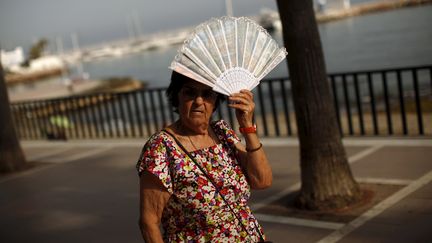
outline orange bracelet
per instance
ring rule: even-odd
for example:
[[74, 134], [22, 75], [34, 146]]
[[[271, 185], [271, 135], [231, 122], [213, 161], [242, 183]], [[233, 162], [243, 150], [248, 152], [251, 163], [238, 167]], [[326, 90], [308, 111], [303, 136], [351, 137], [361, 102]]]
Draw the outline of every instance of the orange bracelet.
[[240, 127], [239, 129], [240, 133], [245, 134], [252, 133], [256, 133], [257, 131], [256, 125], [254, 125], [250, 127]]

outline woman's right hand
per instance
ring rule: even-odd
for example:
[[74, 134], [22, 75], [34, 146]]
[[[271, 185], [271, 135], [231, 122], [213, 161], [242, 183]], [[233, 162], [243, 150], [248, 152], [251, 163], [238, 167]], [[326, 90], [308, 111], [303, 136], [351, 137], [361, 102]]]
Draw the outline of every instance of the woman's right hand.
[[245, 89], [238, 92], [240, 93], [235, 93], [228, 97], [230, 102], [229, 107], [234, 108], [236, 112], [236, 117], [238, 121], [240, 127], [251, 127], [253, 124], [253, 114], [255, 109], [255, 105], [253, 97], [253, 93], [250, 91]]

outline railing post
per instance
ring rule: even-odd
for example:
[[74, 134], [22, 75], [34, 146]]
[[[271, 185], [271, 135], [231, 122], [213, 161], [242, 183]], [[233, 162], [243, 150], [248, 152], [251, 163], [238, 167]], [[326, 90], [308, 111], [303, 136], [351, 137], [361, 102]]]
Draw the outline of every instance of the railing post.
[[398, 92], [399, 98], [399, 102], [401, 117], [403, 133], [405, 135], [409, 134], [408, 133], [406, 117], [405, 104], [404, 97], [404, 93], [402, 84], [401, 71], [399, 70], [398, 69], [396, 73]]
[[340, 115], [338, 95], [336, 86], [336, 82], [335, 77], [334, 75], [330, 75], [330, 80], [333, 93], [334, 104], [336, 112], [337, 119], [339, 130], [340, 135], [343, 135], [343, 131], [342, 126]]
[[157, 115], [157, 111], [154, 99], [154, 92], [156, 91], [152, 90], [149, 94], [150, 94], [151, 112], [152, 110], [154, 124], [155, 128], [156, 131], [160, 129], [159, 126], [158, 118]]
[[23, 138], [26, 139], [30, 139], [31, 137], [29, 133], [29, 129], [27, 123], [26, 111], [25, 111], [22, 103], [19, 103], [17, 104], [18, 112], [22, 126], [22, 130]]
[[138, 129], [140, 138], [144, 136], [141, 117], [141, 113], [142, 113], [140, 109], [139, 108], [138, 99], [137, 95], [138, 97], [139, 92], [134, 92], [130, 94], [133, 96], [133, 102], [135, 109], [135, 113]]
[[129, 92], [125, 94], [126, 104], [127, 107], [126, 107], [128, 115], [129, 124], [130, 124], [131, 135], [132, 137], [136, 137], [135, 125], [135, 121], [134, 116], [135, 118], [137, 114], [132, 114], [131, 104], [130, 100], [132, 93]]
[[418, 80], [417, 69], [413, 69], [412, 71], [414, 88], [415, 96], [415, 101], [417, 117], [418, 126], [418, 130], [420, 135], [424, 135], [423, 123], [422, 119], [422, 115], [421, 102], [420, 98]]
[[393, 134], [393, 129], [391, 115], [391, 109], [389, 101], [389, 96], [387, 80], [386, 72], [384, 70], [382, 73], [381, 71], [383, 85], [384, 95], [385, 106], [387, 122], [388, 134], [391, 135]]
[[146, 127], [147, 132], [147, 136], [151, 136], [152, 132], [150, 124], [148, 108], [146, 97], [148, 95], [149, 91], [141, 91], [141, 97], [143, 104], [143, 112], [144, 120]]
[[96, 95], [92, 95], [88, 98], [90, 98], [90, 108], [91, 114], [93, 118], [93, 125], [96, 135], [94, 135], [98, 138], [101, 138], [101, 130], [103, 130], [101, 117], [99, 117], [98, 112], [98, 102], [99, 104], [98, 96]]
[[282, 93], [283, 105], [285, 121], [286, 121], [286, 126], [288, 135], [291, 136], [292, 134], [291, 123], [290, 119], [289, 106], [289, 100], [286, 93], [285, 82], [282, 78], [281, 80], [279, 80]]
[[271, 103], [272, 114], [274, 123], [276, 136], [279, 136], [280, 134], [278, 119], [278, 116], [275, 101], [275, 97], [273, 89], [273, 87], [272, 82], [274, 81], [269, 81], [268, 84], [270, 94], [269, 95]]
[[357, 108], [359, 117], [359, 123], [360, 133], [361, 135], [365, 135], [364, 123], [363, 118], [363, 111], [361, 102], [360, 97], [358, 79], [358, 75], [356, 74], [355, 73], [353, 77], [354, 79], [354, 85], [356, 100]]
[[377, 135], [379, 134], [378, 123], [377, 119], [375, 101], [374, 88], [373, 88], [371, 72], [368, 72], [367, 74], [367, 78], [369, 90], [370, 100], [371, 98], [371, 104], [372, 118], [373, 124], [374, 134]]
[[158, 89], [157, 92], [159, 104], [159, 108], [161, 116], [162, 122], [162, 128], [166, 126], [167, 124], [167, 122], [165, 114], [165, 107], [163, 99], [163, 94], [162, 89]]
[[111, 121], [115, 121], [115, 119], [114, 113], [112, 105], [113, 101], [113, 96], [109, 94], [104, 94], [103, 96], [104, 102], [104, 106], [106, 117], [107, 124], [108, 132], [108, 136], [111, 138], [115, 137], [114, 132], [116, 126], [115, 122], [114, 123]]
[[349, 96], [347, 86], [346, 74], [342, 75], [342, 83], [344, 96], [345, 102], [345, 106], [347, 114], [348, 126], [349, 130], [349, 134], [352, 135], [354, 134], [353, 129], [351, 110]]
[[44, 134], [42, 133], [42, 129], [43, 125], [41, 120], [40, 117], [40, 112], [39, 107], [40, 101], [38, 100], [32, 102], [32, 110], [34, 118], [34, 120], [36, 128], [37, 139], [42, 139], [44, 138]]
[[106, 116], [104, 116], [103, 110], [105, 106], [105, 100], [103, 94], [98, 94], [94, 97], [96, 97], [97, 101], [96, 107], [98, 115], [99, 121], [99, 126], [101, 130], [101, 137], [106, 138], [107, 136], [105, 128], [104, 120], [105, 122], [109, 119], [106, 119]]
[[84, 112], [87, 126], [86, 126], [88, 130], [90, 139], [95, 137], [94, 134], [91, 116], [91, 100], [89, 96], [87, 95], [83, 97], [84, 101]]
[[262, 89], [260, 85], [257, 86], [258, 89], [260, 109], [261, 111], [261, 117], [263, 122], [264, 130], [264, 135], [267, 136], [269, 135], [266, 116], [266, 111], [263, 99], [263, 94]]

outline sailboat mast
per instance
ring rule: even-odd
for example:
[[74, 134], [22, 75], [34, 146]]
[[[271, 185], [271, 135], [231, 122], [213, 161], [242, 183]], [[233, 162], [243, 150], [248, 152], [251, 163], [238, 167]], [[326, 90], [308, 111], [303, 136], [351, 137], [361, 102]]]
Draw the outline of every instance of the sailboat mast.
[[233, 11], [232, 0], [225, 0], [226, 14], [228, 16], [233, 16]]
[[66, 79], [67, 79], [65, 71], [65, 66], [66, 64], [63, 58], [64, 58], [63, 54], [63, 42], [62, 37], [58, 36], [56, 39], [57, 52], [60, 59], [62, 63], [61, 72], [62, 78], [62, 82], [67, 83]]
[[[73, 48], [76, 54], [77, 52], [79, 57], [80, 55], [81, 57], [81, 53], [80, 48], [78, 42], [78, 38], [76, 33], [72, 33], [71, 36]], [[77, 60], [76, 64], [77, 68], [77, 71], [79, 75], [82, 75], [83, 73], [83, 68], [82, 64], [80, 60]]]

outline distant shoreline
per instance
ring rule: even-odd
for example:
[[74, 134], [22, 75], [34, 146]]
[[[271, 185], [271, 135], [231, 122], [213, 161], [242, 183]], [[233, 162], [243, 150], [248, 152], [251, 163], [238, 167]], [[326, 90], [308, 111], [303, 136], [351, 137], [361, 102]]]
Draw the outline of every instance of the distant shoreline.
[[6, 74], [5, 77], [5, 81], [8, 86], [12, 86], [17, 84], [33, 82], [33, 81], [37, 81], [41, 79], [57, 76], [59, 76], [62, 74], [63, 70], [62, 68], [53, 68], [44, 70], [36, 71], [32, 71], [32, 72], [17, 74], [19, 73]]
[[400, 8], [416, 6], [421, 5], [431, 4], [432, 0], [385, 0], [377, 2], [370, 2], [358, 4], [354, 5], [347, 9], [335, 10], [331, 10], [321, 13], [316, 14], [316, 19], [318, 23], [323, 23], [350, 17], [362, 15], [370, 13], [381, 12], [392, 10]]
[[19, 102], [23, 102], [31, 100], [52, 99], [69, 97], [79, 95], [88, 95], [106, 92], [110, 93], [115, 92], [127, 92], [145, 88], [147, 84], [145, 81], [141, 81], [130, 77], [116, 77], [102, 80], [82, 80], [71, 83], [69, 86], [61, 82], [49, 83], [44, 83], [37, 86], [21, 90], [20, 92], [15, 92], [9, 93], [9, 98], [12, 103]]

